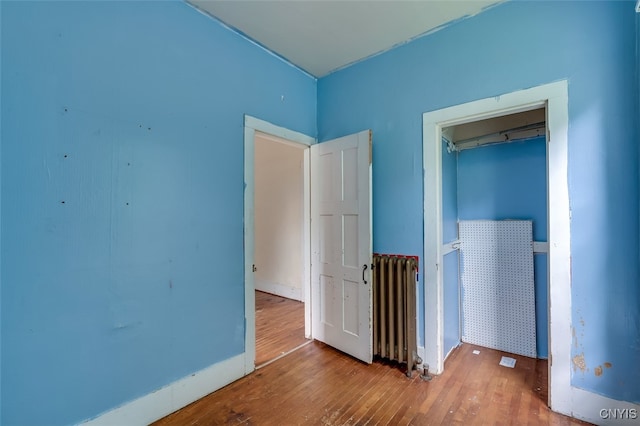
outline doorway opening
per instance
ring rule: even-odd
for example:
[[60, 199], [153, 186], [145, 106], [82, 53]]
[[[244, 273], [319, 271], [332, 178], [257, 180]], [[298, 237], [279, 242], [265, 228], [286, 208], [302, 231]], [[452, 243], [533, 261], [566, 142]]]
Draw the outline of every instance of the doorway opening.
[[[534, 358], [547, 358], [548, 329], [547, 312], [547, 190], [546, 113], [545, 108], [531, 110], [444, 128], [442, 157], [443, 230], [444, 256], [444, 353], [448, 353], [461, 341]], [[500, 244], [500, 251], [492, 249]]]
[[551, 362], [549, 368], [549, 404], [554, 411], [566, 413], [571, 411], [570, 358], [571, 326], [570, 292], [570, 239], [567, 166], [568, 91], [566, 80], [490, 98], [484, 99], [423, 114], [423, 145], [425, 180], [424, 202], [425, 290], [425, 358], [432, 373], [439, 374], [444, 370], [445, 347], [444, 336], [444, 284], [445, 254], [448, 249], [443, 240], [443, 189], [442, 139], [444, 130], [451, 127], [542, 108], [546, 111], [547, 189], [548, 223], [547, 235], [549, 246], [547, 296], [554, 304], [547, 304], [549, 327], [548, 345]]
[[[245, 288], [245, 375], [256, 369], [256, 365], [263, 366], [310, 342], [311, 336], [310, 281], [310, 188], [309, 147], [316, 142], [314, 138], [267, 122], [250, 116], [245, 116], [244, 139], [244, 246]], [[279, 317], [287, 311], [296, 318], [297, 324], [283, 324]], [[260, 358], [256, 357], [257, 338], [266, 343], [260, 348]], [[281, 182], [296, 173], [294, 185]], [[303, 312], [303, 335], [299, 336], [300, 326], [300, 311]], [[281, 209], [282, 199], [287, 198], [289, 193], [288, 208]], [[266, 181], [273, 183], [280, 180], [280, 187], [273, 189]], [[257, 336], [256, 321], [261, 321], [261, 335]], [[272, 196], [279, 197], [280, 203], [273, 203]], [[289, 338], [290, 332], [295, 334], [295, 340]], [[282, 160], [282, 155], [289, 160]]]
[[256, 364], [258, 368], [287, 354], [306, 343], [304, 308], [306, 302], [304, 284], [305, 280], [304, 255], [304, 154], [308, 146], [296, 143], [262, 132], [256, 132], [254, 139], [254, 211], [255, 215], [254, 230], [254, 281], [256, 293]]

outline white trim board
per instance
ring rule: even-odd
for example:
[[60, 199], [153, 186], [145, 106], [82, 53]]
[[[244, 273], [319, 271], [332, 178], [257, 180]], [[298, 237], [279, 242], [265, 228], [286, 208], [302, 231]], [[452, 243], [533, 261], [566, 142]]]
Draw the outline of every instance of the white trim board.
[[82, 422], [83, 425], [98, 426], [128, 425], [133, 426], [139, 425], [143, 426], [162, 418], [191, 403], [211, 393], [244, 376], [245, 355], [241, 354], [220, 362], [176, 381], [167, 386], [136, 399], [112, 410], [102, 414], [95, 418]]
[[443, 337], [443, 323], [444, 319], [442, 266], [443, 261], [442, 216], [442, 128], [539, 108], [546, 107], [548, 132], [547, 145], [548, 177], [547, 182], [548, 204], [548, 234], [550, 247], [548, 270], [548, 300], [553, 300], [554, 304], [548, 304], [549, 316], [549, 346], [551, 357], [549, 381], [550, 405], [553, 410], [565, 414], [579, 415], [581, 408], [574, 405], [572, 397], [571, 376], [571, 293], [570, 262], [570, 218], [567, 173], [568, 121], [568, 82], [564, 80], [536, 87], [425, 113], [423, 118], [424, 203], [425, 323], [426, 361], [433, 373], [440, 374], [444, 370]]
[[[290, 130], [245, 114], [244, 123], [244, 223], [245, 311], [245, 375], [255, 370], [255, 288], [253, 266], [255, 262], [254, 255], [255, 246], [254, 231], [255, 218], [254, 197], [255, 136], [258, 131], [262, 137], [291, 145], [308, 147], [316, 143], [316, 139], [298, 132]], [[302, 293], [305, 298], [305, 334], [306, 338], [311, 338], [311, 321], [310, 298], [311, 293], [310, 264], [311, 260], [310, 246], [310, 202], [309, 149], [304, 149], [304, 182], [303, 243], [304, 247], [303, 260], [303, 289]]]
[[638, 424], [640, 417], [640, 404], [635, 404], [628, 402], [618, 401], [578, 388], [572, 387], [571, 400], [574, 410], [570, 415], [576, 418], [598, 425], [625, 425]]
[[448, 359], [449, 355], [451, 355], [455, 349], [459, 348], [462, 345], [463, 341], [461, 340], [459, 340], [457, 344], [451, 348], [450, 349], [447, 354], [446, 354], [444, 358], [445, 360]]
[[[442, 245], [442, 255], [445, 256], [450, 253], [454, 251], [459, 250], [460, 248], [461, 241], [458, 239]], [[548, 253], [549, 250], [547, 242], [533, 241], [533, 250], [534, 254]]]
[[[454, 240], [449, 243], [443, 244], [442, 249], [442, 255], [445, 256], [453, 251], [460, 250], [460, 240]], [[533, 241], [533, 253], [536, 254], [545, 253], [549, 253], [549, 244], [545, 241]]]
[[547, 242], [534, 241], [533, 244], [533, 250], [534, 254], [544, 253], [548, 253], [549, 251], [549, 246]]
[[442, 248], [442, 255], [444, 256], [454, 251], [456, 251], [460, 249], [460, 247], [461, 241], [458, 239], [451, 242], [444, 244]]
[[245, 130], [248, 128], [254, 131], [258, 131], [267, 135], [275, 136], [277, 138], [270, 138], [273, 140], [278, 140], [279, 142], [283, 142], [281, 139], [299, 144], [310, 146], [316, 143], [316, 139], [299, 132], [275, 125], [266, 121], [253, 117], [249, 115], [245, 115], [244, 126], [245, 124]]

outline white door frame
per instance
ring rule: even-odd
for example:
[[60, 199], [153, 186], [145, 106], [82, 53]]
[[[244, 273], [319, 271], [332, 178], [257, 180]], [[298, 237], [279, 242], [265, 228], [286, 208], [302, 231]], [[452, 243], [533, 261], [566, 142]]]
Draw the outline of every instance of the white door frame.
[[255, 323], [255, 287], [253, 267], [254, 263], [255, 238], [254, 231], [255, 218], [254, 199], [255, 194], [254, 181], [255, 151], [255, 138], [256, 132], [274, 136], [282, 142], [297, 146], [304, 146], [303, 183], [303, 200], [304, 204], [303, 217], [303, 273], [304, 277], [303, 288], [305, 307], [305, 336], [311, 339], [311, 309], [310, 305], [311, 285], [310, 264], [311, 266], [310, 221], [310, 160], [309, 147], [316, 143], [316, 139], [298, 132], [293, 131], [245, 114], [244, 125], [244, 265], [245, 311], [245, 375], [255, 370], [255, 348], [256, 344]]
[[571, 290], [570, 261], [570, 217], [567, 166], [568, 130], [568, 82], [564, 80], [545, 85], [442, 109], [423, 114], [424, 205], [425, 323], [425, 360], [433, 374], [441, 374], [444, 369], [443, 336], [444, 311], [443, 307], [442, 194], [442, 128], [543, 107], [547, 108], [547, 186], [548, 208], [548, 300], [549, 324], [549, 404], [553, 410], [570, 415], [575, 408], [572, 403], [571, 380]]

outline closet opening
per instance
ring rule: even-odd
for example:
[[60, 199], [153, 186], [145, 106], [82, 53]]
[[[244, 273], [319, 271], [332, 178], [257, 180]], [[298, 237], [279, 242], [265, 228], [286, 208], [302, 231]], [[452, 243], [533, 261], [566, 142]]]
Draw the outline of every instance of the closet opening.
[[[534, 370], [531, 385], [546, 403], [547, 398], [548, 352], [548, 272], [547, 249], [548, 222], [546, 112], [543, 108], [442, 128], [442, 181], [444, 349], [445, 358], [461, 344], [473, 345], [476, 352], [482, 353], [484, 348], [500, 352], [499, 361], [511, 364], [515, 361], [514, 369]], [[494, 361], [498, 354], [491, 351]]]
[[546, 123], [545, 107], [533, 110], [442, 128], [442, 204], [444, 259], [444, 353], [448, 354], [461, 341], [534, 358], [548, 359], [548, 336], [547, 293], [548, 275], [546, 246], [548, 233]]

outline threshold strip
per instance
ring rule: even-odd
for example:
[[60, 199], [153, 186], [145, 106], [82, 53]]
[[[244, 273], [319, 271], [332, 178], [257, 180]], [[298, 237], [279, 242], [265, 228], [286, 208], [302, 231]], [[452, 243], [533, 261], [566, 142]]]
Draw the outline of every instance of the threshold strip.
[[313, 342], [313, 339], [310, 339], [305, 342], [290, 350], [281, 354], [274, 358], [260, 365], [255, 367], [255, 371], [262, 368], [284, 357]]

